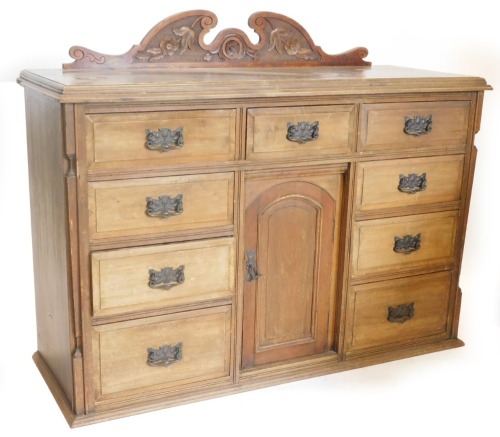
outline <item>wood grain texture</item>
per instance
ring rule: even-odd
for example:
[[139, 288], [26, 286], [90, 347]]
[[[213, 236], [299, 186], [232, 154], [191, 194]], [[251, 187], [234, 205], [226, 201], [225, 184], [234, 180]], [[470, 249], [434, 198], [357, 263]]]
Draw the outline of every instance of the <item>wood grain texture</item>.
[[[185, 305], [197, 302], [218, 299], [229, 298], [234, 294], [235, 284], [235, 244], [233, 238], [223, 238], [194, 242], [96, 252], [92, 254], [93, 298], [93, 312], [95, 316], [102, 316], [158, 309], [167, 307]], [[148, 283], [150, 269], [158, 271], [166, 267], [177, 268], [184, 265], [184, 282], [167, 288], [151, 288]]]
[[[317, 106], [312, 106], [285, 108], [252, 108], [247, 111], [247, 159], [254, 160], [290, 158], [301, 159], [336, 155], [349, 153], [352, 149], [354, 137], [355, 109], [353, 105]], [[318, 122], [319, 137], [304, 144], [297, 143], [287, 139], [287, 130], [289, 122], [294, 125], [304, 121], [310, 124]]]
[[[350, 292], [346, 349], [348, 353], [356, 352], [366, 349], [393, 346], [398, 343], [413, 342], [418, 342], [424, 337], [448, 335], [447, 317], [451, 280], [451, 272], [443, 272], [430, 275], [426, 275], [354, 286]], [[414, 307], [414, 316], [402, 323], [390, 322], [388, 318], [389, 308], [412, 303]]]
[[[93, 331], [95, 362], [95, 375], [94, 386], [97, 401], [111, 398], [119, 392], [121, 396], [134, 395], [142, 396], [142, 393], [182, 385], [190, 385], [209, 379], [228, 377], [230, 373], [231, 326], [231, 306], [223, 306], [210, 309], [133, 321], [123, 322], [95, 327]], [[148, 348], [156, 348], [168, 344], [173, 346], [182, 342], [182, 358], [168, 367], [147, 365]]]
[[243, 317], [243, 349], [242, 364], [244, 368], [327, 351], [329, 334], [328, 329], [334, 260], [332, 256], [335, 231], [336, 206], [334, 198], [315, 184], [295, 181], [285, 182], [277, 177], [272, 186], [268, 188], [269, 180], [262, 183], [251, 181], [252, 191], [262, 189], [261, 193], [247, 206], [245, 220], [245, 250], [254, 250], [256, 254], [256, 266], [261, 277], [245, 283]]
[[[144, 235], [163, 232], [168, 233], [179, 231], [230, 225], [233, 221], [233, 205], [234, 173], [229, 173], [190, 176], [183, 176], [89, 183], [89, 213], [91, 239], [109, 238], [136, 235]], [[183, 194], [183, 213], [166, 218], [148, 216], [146, 213], [147, 197], [156, 198], [163, 196], [169, 196], [173, 198], [179, 195]]]
[[[468, 132], [467, 127], [470, 114], [470, 101], [465, 101], [397, 103], [384, 103], [363, 105], [361, 109], [361, 135], [358, 147], [359, 151], [368, 151], [392, 149], [419, 149], [435, 147], [464, 150]], [[413, 118], [417, 116], [432, 116], [432, 131], [418, 136], [408, 134], [404, 132], [405, 122], [405, 117]]]
[[[461, 294], [458, 285], [475, 158], [474, 135], [478, 128], [484, 91], [491, 88], [482, 78], [394, 67], [316, 67], [288, 52], [294, 44], [279, 29], [262, 44], [268, 60], [261, 58], [250, 69], [246, 51], [236, 72], [228, 58], [216, 68], [181, 68], [177, 57], [193, 63], [202, 48], [206, 63], [239, 53], [237, 47], [250, 47], [241, 31], [222, 32], [209, 48], [182, 37], [214, 25], [189, 13], [155, 27], [134, 55], [138, 65], [147, 62], [147, 68], [22, 71], [18, 82], [26, 88], [32, 209], [39, 350], [33, 357], [70, 424], [76, 426], [208, 398], [461, 346], [457, 336]], [[146, 129], [183, 128], [184, 146], [167, 152], [150, 151], [145, 145]], [[183, 195], [183, 210], [167, 219], [146, 214], [146, 198]], [[149, 269], [185, 266], [185, 281], [167, 289], [149, 287]], [[164, 368], [147, 365], [148, 349], [183, 342], [183, 358]], [[303, 143], [286, 139], [288, 124], [319, 122], [319, 137]], [[405, 117], [432, 115], [433, 126], [423, 136], [403, 133]], [[411, 195], [397, 190], [401, 173], [427, 176], [426, 189]], [[286, 23], [303, 50], [307, 38], [300, 27], [273, 14], [252, 22], [263, 32], [269, 23]], [[394, 252], [394, 238], [420, 234], [420, 248], [408, 254]], [[246, 282], [248, 249], [255, 249], [257, 280]], [[403, 324], [387, 312], [401, 305], [406, 316]], [[97, 52], [81, 50], [88, 62], [101, 60]], [[154, 68], [174, 59], [175, 68]], [[290, 58], [305, 65], [291, 69]]]
[[[457, 211], [401, 217], [396, 217], [358, 222], [354, 225], [352, 245], [353, 249], [351, 274], [355, 277], [366, 277], [394, 272], [402, 272], [409, 269], [425, 268], [441, 266], [445, 267], [453, 263], [458, 215]], [[411, 253], [398, 253], [394, 251], [395, 237], [402, 238], [407, 235], [415, 236], [421, 234], [421, 245], [419, 249]]]
[[[88, 113], [85, 119], [86, 141], [88, 149], [89, 166], [94, 169], [103, 169], [136, 168], [197, 162], [226, 161], [234, 160], [235, 154], [235, 109], [213, 110], [148, 112], [96, 113]], [[146, 147], [146, 130], [158, 131], [165, 128], [175, 130], [182, 127], [183, 135], [183, 147], [166, 151], [152, 150]]]
[[75, 46], [70, 49], [70, 55], [75, 61], [70, 64], [64, 64], [63, 69], [74, 69], [145, 68], [164, 68], [186, 66], [193, 67], [223, 67], [230, 63], [233, 67], [256, 66], [273, 67], [285, 63], [293, 67], [314, 65], [337, 66], [344, 65], [361, 66], [372, 64], [362, 59], [368, 55], [367, 49], [359, 47], [337, 55], [328, 55], [319, 47], [315, 45], [307, 32], [301, 25], [290, 18], [280, 14], [269, 12], [256, 12], [249, 17], [248, 24], [259, 36], [259, 41], [254, 45], [243, 31], [234, 28], [222, 30], [210, 44], [205, 41], [205, 35], [218, 24], [216, 15], [210, 11], [194, 10], [180, 13], [164, 19], [151, 29], [139, 45], [135, 45], [127, 52], [121, 55], [105, 55], [80, 46]]
[[105, 103], [158, 102], [175, 104], [210, 100], [215, 103], [224, 99], [273, 98], [289, 98], [301, 101], [296, 105], [301, 106], [305, 97], [309, 99], [313, 96], [358, 96], [369, 97], [386, 93], [395, 94], [416, 93], [420, 96], [424, 93], [445, 93], [487, 90], [492, 89], [483, 78], [393, 66], [351, 67], [293, 69], [282, 67], [268, 69], [250, 68], [238, 70], [238, 75], [231, 69], [184, 69], [137, 71], [132, 75], [127, 70], [99, 71], [23, 70], [18, 81], [24, 86], [41, 87], [43, 91], [57, 97], [64, 103]]
[[[357, 183], [356, 200], [357, 211], [370, 211], [387, 208], [416, 207], [444, 202], [456, 202], [460, 201], [462, 186], [462, 178], [464, 163], [464, 155], [447, 155], [434, 157], [397, 160], [369, 161], [359, 164]], [[426, 186], [423, 190], [413, 193], [404, 192], [399, 189], [400, 175], [407, 177], [411, 174], [419, 176], [426, 174]]]
[[68, 225], [64, 153], [61, 120], [61, 109], [57, 101], [32, 90], [26, 90], [26, 112], [30, 197], [35, 297], [37, 324], [37, 339], [38, 351], [53, 374], [58, 380], [61, 387], [68, 399], [73, 399], [73, 380], [72, 376], [71, 347], [73, 341], [70, 337], [69, 294], [71, 278], [68, 274]]

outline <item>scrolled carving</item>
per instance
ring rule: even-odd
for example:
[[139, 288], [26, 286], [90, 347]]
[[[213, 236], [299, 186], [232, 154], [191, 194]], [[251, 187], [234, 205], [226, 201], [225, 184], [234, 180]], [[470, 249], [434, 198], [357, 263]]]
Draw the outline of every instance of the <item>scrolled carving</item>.
[[405, 235], [402, 237], [394, 236], [394, 245], [393, 249], [395, 253], [409, 254], [416, 251], [420, 249], [421, 245], [421, 233], [414, 236], [410, 235]]
[[146, 141], [145, 145], [148, 149], [163, 152], [172, 150], [182, 148], [184, 144], [183, 127], [180, 127], [174, 130], [167, 128], [161, 128], [156, 131], [149, 129], [146, 130]]
[[105, 64], [107, 60], [105, 56], [101, 54], [80, 46], [72, 46], [69, 52], [70, 56], [78, 61], [82, 61], [82, 63], [87, 63], [99, 65]]
[[248, 21], [249, 25], [259, 36], [259, 41], [255, 44], [251, 42], [245, 32], [238, 29], [223, 29], [208, 45], [204, 40], [207, 33], [217, 25], [217, 17], [212, 12], [196, 10], [174, 15], [158, 23], [143, 39], [140, 44], [134, 46], [126, 53], [116, 56], [104, 55], [76, 45], [70, 49], [70, 55], [75, 61], [70, 64], [63, 64], [64, 69], [102, 68], [166, 67], [183, 65], [191, 67], [223, 66], [229, 62], [235, 66], [256, 66], [267, 67], [283, 65], [292, 66], [307, 65], [322, 66], [366, 66], [372, 64], [363, 60], [369, 52], [364, 48], [356, 48], [340, 54], [328, 55], [315, 45], [309, 35], [301, 25], [286, 16], [269, 12], [258, 12], [251, 15]]
[[290, 122], [287, 123], [287, 133], [286, 138], [290, 141], [297, 142], [301, 144], [311, 141], [316, 140], [319, 136], [319, 121], [309, 123], [305, 121], [301, 121], [300, 123], [294, 124]]
[[147, 364], [154, 367], [156, 366], [167, 367], [178, 362], [182, 360], [182, 349], [183, 343], [179, 342], [174, 346], [168, 345], [163, 345], [156, 349], [154, 348], [147, 348]]
[[146, 198], [147, 205], [146, 206], [146, 214], [151, 217], [169, 218], [169, 217], [181, 214], [183, 211], [183, 194], [180, 194], [175, 197], [171, 197], [167, 195], [160, 196], [156, 199], [149, 197]]
[[153, 269], [149, 269], [149, 279], [148, 284], [150, 288], [156, 288], [169, 289], [177, 285], [183, 284], [185, 280], [184, 265], [180, 265], [179, 267], [175, 269], [172, 267], [165, 267], [158, 271]]
[[432, 130], [432, 115], [426, 116], [422, 116], [418, 115], [414, 117], [405, 116], [404, 131], [406, 134], [414, 136], [419, 136], [430, 133]]
[[419, 175], [412, 173], [408, 175], [400, 174], [399, 177], [399, 181], [398, 190], [402, 192], [410, 194], [414, 194], [418, 192], [423, 191], [427, 188], [427, 184], [426, 173], [421, 173], [423, 174]]
[[388, 308], [388, 315], [387, 320], [392, 323], [399, 323], [401, 324], [413, 318], [415, 311], [414, 306], [414, 302], [406, 304], [402, 304], [394, 307], [390, 306]]
[[270, 36], [270, 40], [271, 46], [268, 50], [275, 50], [282, 55], [286, 55], [306, 60], [312, 60], [318, 57], [318, 54], [314, 52], [308, 44], [300, 40], [298, 35], [290, 32], [282, 28], [276, 28], [271, 31]]

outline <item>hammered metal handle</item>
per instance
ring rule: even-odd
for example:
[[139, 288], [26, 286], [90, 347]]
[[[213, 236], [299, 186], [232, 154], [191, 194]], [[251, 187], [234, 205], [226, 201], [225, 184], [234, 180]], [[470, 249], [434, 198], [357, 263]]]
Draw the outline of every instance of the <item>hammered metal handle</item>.
[[312, 123], [309, 123], [305, 121], [302, 121], [296, 124], [289, 122], [287, 124], [287, 133], [286, 138], [290, 141], [297, 142], [301, 144], [318, 139], [319, 137], [319, 120]]
[[394, 236], [394, 245], [393, 249], [395, 253], [409, 254], [416, 251], [420, 249], [421, 243], [421, 233], [414, 236], [410, 235], [405, 235], [402, 237]]
[[427, 187], [426, 173], [423, 173], [420, 175], [413, 173], [406, 175], [400, 173], [399, 178], [398, 190], [404, 193], [410, 194], [414, 194], [418, 192], [424, 191]]
[[410, 302], [412, 303], [402, 304], [394, 307], [390, 306], [388, 308], [388, 315], [387, 320], [392, 323], [399, 323], [401, 324], [413, 318], [415, 310], [414, 307], [414, 302]]
[[405, 116], [404, 128], [404, 132], [409, 135], [415, 136], [419, 136], [430, 133], [432, 130], [432, 115], [424, 116], [418, 115], [413, 117]]
[[150, 129], [146, 129], [146, 141], [145, 145], [148, 149], [156, 151], [164, 152], [177, 149], [182, 148], [184, 144], [183, 131], [183, 127], [176, 128], [178, 129], [173, 130], [169, 128], [159, 128], [157, 132]]
[[183, 344], [181, 342], [173, 346], [167, 344], [159, 347], [160, 348], [147, 348], [147, 365], [155, 367], [167, 367], [178, 362], [182, 360], [182, 348]]
[[158, 288], [169, 289], [177, 285], [183, 284], [185, 281], [184, 265], [180, 265], [179, 267], [175, 269], [172, 267], [165, 267], [158, 271], [151, 269], [149, 271], [149, 279], [148, 284], [150, 288]]
[[151, 197], [146, 198], [147, 205], [146, 206], [146, 214], [151, 217], [169, 218], [169, 217], [181, 214], [183, 211], [183, 194], [178, 194], [177, 196], [173, 197], [166, 195], [160, 196], [156, 199]]
[[261, 276], [257, 269], [256, 260], [256, 251], [254, 250], [249, 250], [246, 254], [246, 272], [247, 270], [246, 281], [250, 282], [257, 279], [257, 278]]

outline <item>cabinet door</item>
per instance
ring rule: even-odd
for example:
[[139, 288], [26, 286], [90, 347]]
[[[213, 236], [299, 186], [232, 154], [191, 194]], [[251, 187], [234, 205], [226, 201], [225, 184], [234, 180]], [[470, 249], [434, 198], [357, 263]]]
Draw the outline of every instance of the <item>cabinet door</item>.
[[325, 352], [328, 348], [328, 323], [333, 266], [335, 218], [336, 201], [326, 190], [315, 184], [304, 181], [276, 180], [273, 184], [266, 180], [258, 187], [259, 181], [250, 181], [251, 187], [246, 192], [262, 189], [247, 206], [245, 215], [246, 273], [244, 293], [242, 368]]

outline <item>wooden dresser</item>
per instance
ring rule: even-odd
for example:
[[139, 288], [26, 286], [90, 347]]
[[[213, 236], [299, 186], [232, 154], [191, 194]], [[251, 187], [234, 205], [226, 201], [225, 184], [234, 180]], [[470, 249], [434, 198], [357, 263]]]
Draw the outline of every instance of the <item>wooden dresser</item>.
[[299, 24], [284, 16], [265, 12], [253, 14], [248, 21], [260, 38], [254, 45], [240, 29], [225, 29], [208, 45], [203, 38], [218, 23], [214, 13], [194, 10], [167, 18], [152, 29], [140, 43], [121, 56], [107, 56], [78, 46], [69, 51], [75, 61], [59, 70], [23, 70], [18, 81], [25, 88], [38, 337], [35, 361], [71, 427], [194, 401], [464, 345], [457, 337], [461, 296], [459, 277], [476, 152], [473, 135], [479, 130], [483, 92], [491, 88], [480, 78], [394, 67], [369, 66], [366, 49], [358, 48], [335, 56], [324, 53]]

